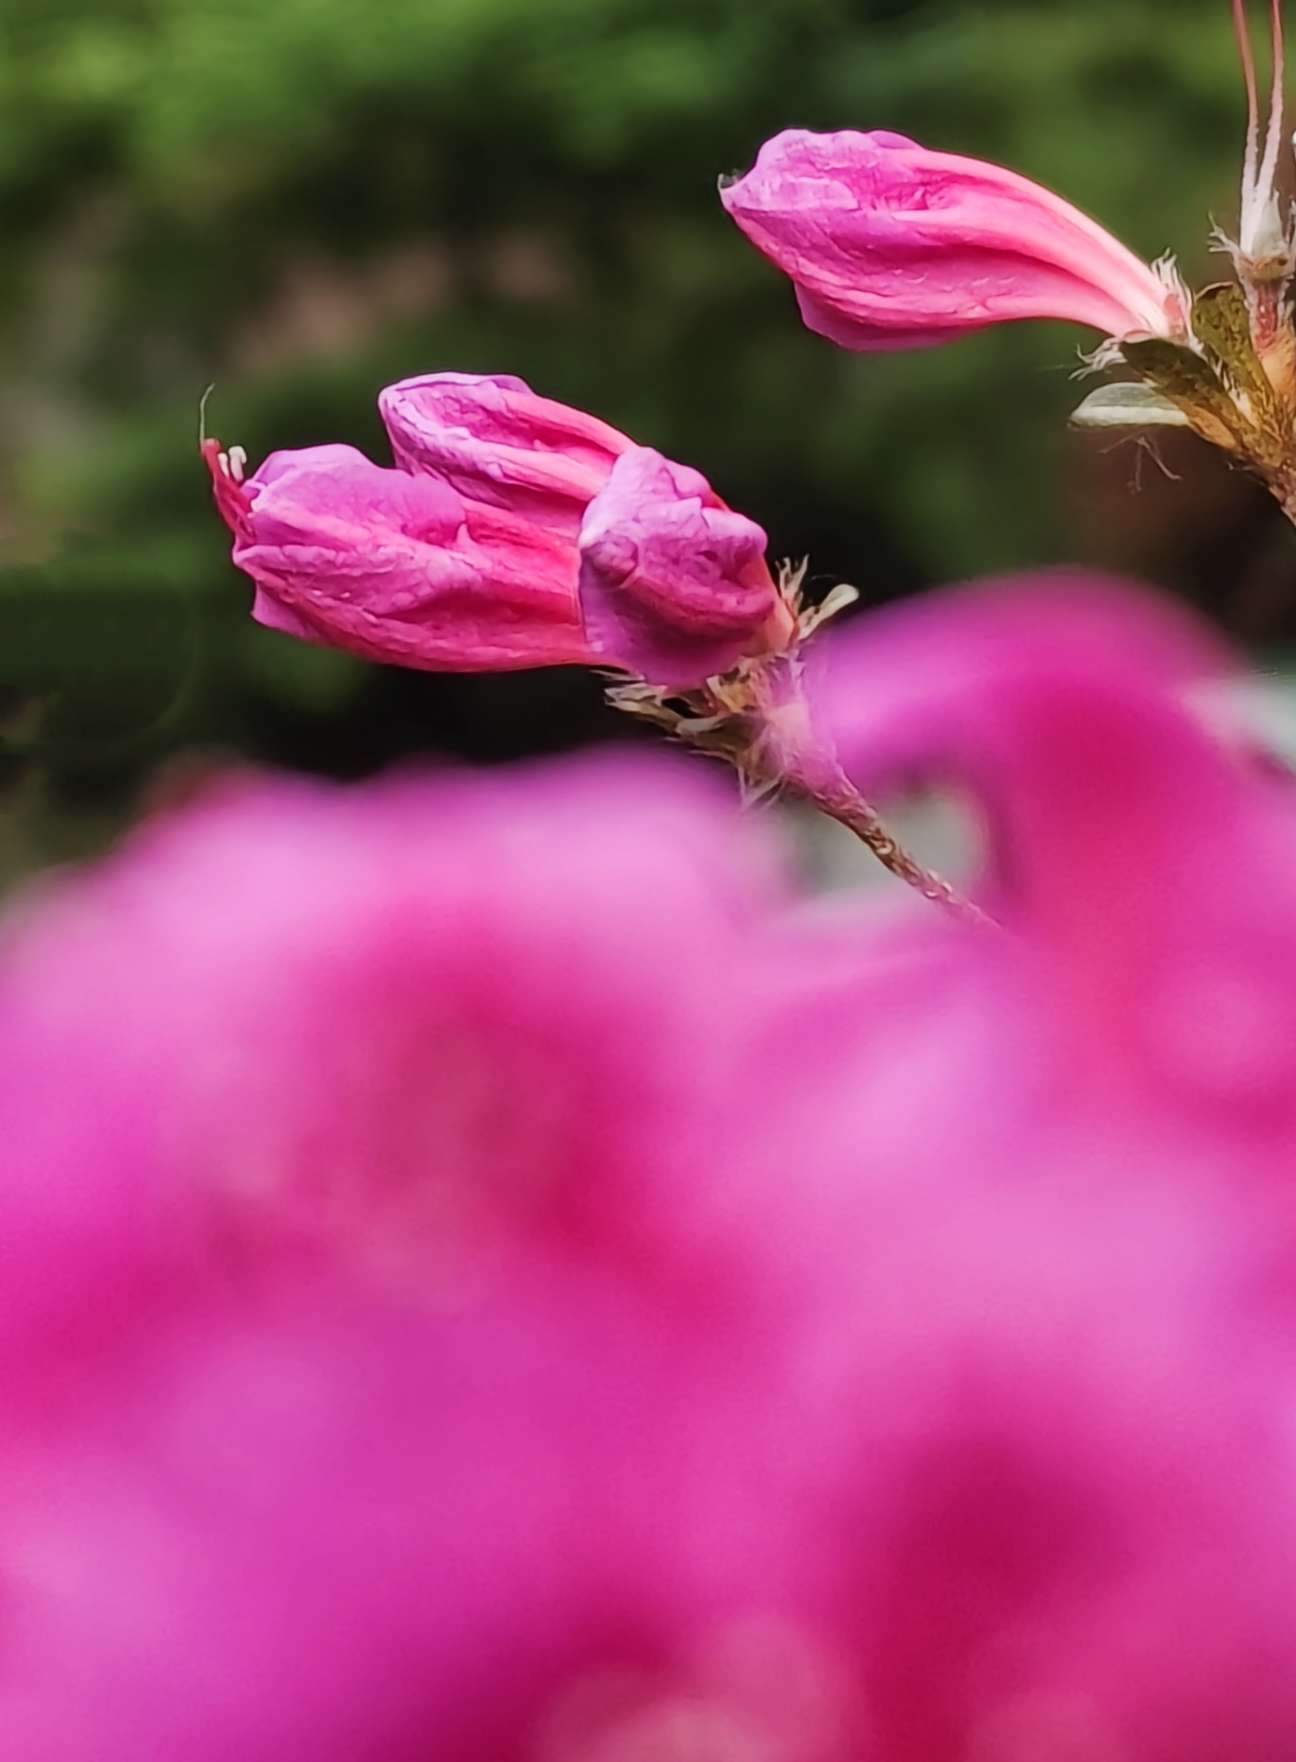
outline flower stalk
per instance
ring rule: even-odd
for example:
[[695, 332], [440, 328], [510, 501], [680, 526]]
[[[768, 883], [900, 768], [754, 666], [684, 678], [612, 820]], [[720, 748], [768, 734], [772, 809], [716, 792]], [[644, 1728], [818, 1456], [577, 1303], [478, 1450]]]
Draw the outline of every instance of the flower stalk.
[[778, 588], [796, 634], [784, 651], [749, 658], [728, 674], [712, 678], [688, 693], [671, 693], [640, 679], [610, 684], [606, 696], [613, 707], [651, 722], [684, 744], [733, 765], [750, 800], [778, 796], [799, 800], [848, 829], [887, 871], [958, 921], [980, 928], [999, 928], [993, 918], [946, 879], [919, 861], [897, 838], [843, 770], [833, 744], [814, 715], [804, 687], [803, 645], [825, 622], [856, 599], [855, 589], [840, 584], [818, 606], [806, 607], [800, 597], [805, 565], [782, 567]]

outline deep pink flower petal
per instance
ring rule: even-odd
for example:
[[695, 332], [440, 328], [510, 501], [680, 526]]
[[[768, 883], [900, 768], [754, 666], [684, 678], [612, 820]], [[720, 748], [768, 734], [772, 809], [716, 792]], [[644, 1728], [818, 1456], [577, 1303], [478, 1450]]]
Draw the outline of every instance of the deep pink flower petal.
[[[448, 374], [411, 379], [383, 391], [380, 402], [401, 470], [382, 470], [347, 446], [328, 446], [272, 455], [249, 480], [215, 441], [203, 443], [218, 507], [235, 536], [234, 559], [257, 583], [253, 616], [273, 629], [395, 664], [460, 672], [603, 660], [632, 667], [659, 659], [652, 649], [653, 603], [673, 602], [675, 623], [659, 661], [672, 678], [682, 668], [693, 680], [731, 664], [747, 645], [734, 635], [769, 622], [766, 646], [787, 640], [791, 623], [778, 607], [759, 527], [731, 512], [698, 474], [679, 467], [683, 489], [632, 471], [605, 497], [614, 468], [633, 443], [597, 419], [535, 395], [515, 377]], [[587, 527], [595, 550], [585, 559], [587, 618], [599, 625], [602, 584], [613, 581], [633, 626], [636, 595], [649, 627], [625, 631], [635, 655], [591, 645], [581, 621], [578, 540]], [[633, 594], [618, 591], [625, 576], [633, 576]]]
[[765, 143], [751, 172], [721, 188], [723, 205], [755, 245], [793, 279], [807, 324], [845, 346], [864, 349], [940, 341], [995, 321], [1047, 317], [1071, 320], [1115, 336], [1144, 331], [1169, 336], [1183, 317], [1155, 274], [1094, 222], [1047, 190], [1001, 167], [922, 148], [898, 134], [845, 131], [824, 136], [791, 129]]
[[218, 439], [212, 437], [201, 440], [200, 454], [206, 464], [212, 484], [213, 498], [221, 515], [229, 529], [237, 535], [245, 535], [247, 530], [248, 494], [242, 479], [232, 475], [229, 458], [222, 450]]
[[649, 448], [634, 448], [617, 460], [605, 487], [588, 506], [580, 533], [580, 595], [585, 628], [594, 649], [607, 660], [665, 686], [688, 686], [728, 669], [756, 644], [758, 634], [776, 610], [776, 592], [765, 560], [766, 534], [748, 518], [713, 504], [709, 486], [697, 471], [671, 463]]
[[962, 745], [967, 720], [991, 707], [999, 681], [1069, 664], [1090, 676], [1141, 681], [1147, 693], [1164, 697], [1205, 681], [1227, 681], [1236, 675], [1236, 660], [1211, 631], [1181, 607], [1131, 581], [1070, 568], [1053, 568], [1021, 576], [971, 582], [875, 610], [849, 629], [833, 632], [822, 648], [829, 660], [815, 680], [822, 706], [853, 762], [880, 787], [954, 773], [989, 793], [996, 786], [994, 761], [982, 763], [977, 741]]
[[632, 444], [628, 438], [593, 416], [535, 394], [517, 377], [442, 373], [415, 377], [383, 390], [378, 403], [398, 463], [407, 470], [431, 472], [446, 479], [465, 500], [509, 508], [546, 529], [574, 538], [585, 506], [605, 483], [615, 459]]
[[474, 522], [453, 490], [435, 478], [380, 468], [347, 446], [328, 446], [272, 455], [239, 489], [233, 559], [258, 585], [253, 615], [268, 626], [377, 660], [432, 670], [476, 671], [560, 664], [589, 658], [579, 627], [575, 598], [576, 559], [571, 547], [529, 525], [494, 516]]

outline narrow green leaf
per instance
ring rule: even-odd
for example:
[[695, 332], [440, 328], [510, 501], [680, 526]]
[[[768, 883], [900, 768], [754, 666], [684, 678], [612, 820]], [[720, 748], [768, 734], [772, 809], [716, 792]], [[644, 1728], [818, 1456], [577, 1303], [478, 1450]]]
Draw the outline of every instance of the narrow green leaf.
[[1089, 394], [1070, 416], [1072, 425], [1083, 428], [1126, 428], [1155, 426], [1191, 427], [1189, 418], [1182, 409], [1148, 384], [1137, 381], [1101, 386]]

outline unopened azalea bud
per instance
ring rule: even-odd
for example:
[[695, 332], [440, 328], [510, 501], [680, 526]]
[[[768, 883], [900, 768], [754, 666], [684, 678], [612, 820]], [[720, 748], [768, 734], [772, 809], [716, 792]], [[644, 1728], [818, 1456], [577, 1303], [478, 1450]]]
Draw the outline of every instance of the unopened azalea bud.
[[382, 661], [430, 670], [481, 671], [600, 661], [669, 687], [730, 669], [741, 656], [782, 647], [795, 636], [793, 614], [779, 597], [764, 558], [765, 534], [726, 506], [698, 472], [668, 462], [590, 415], [536, 395], [513, 377], [440, 374], [405, 381], [382, 392], [379, 404], [400, 469], [383, 469], [345, 445], [274, 454], [245, 481], [241, 448], [223, 452], [214, 439], [202, 442], [220, 512], [235, 535], [234, 561], [257, 582], [253, 616], [272, 628]]
[[272, 454], [253, 476], [241, 482], [214, 441], [203, 447], [214, 476], [218, 506], [235, 534], [233, 560], [257, 585], [252, 615], [268, 627], [369, 658], [419, 669], [445, 671], [504, 670], [590, 660], [577, 611], [575, 549], [555, 536], [493, 509], [472, 520], [455, 490], [437, 478], [379, 467], [349, 446], [332, 445]]
[[848, 348], [864, 350], [910, 347], [941, 342], [998, 321], [1052, 317], [1085, 325], [1117, 338], [1138, 332], [1170, 337], [1184, 329], [1183, 297], [1170, 273], [1163, 280], [1095, 222], [1051, 192], [1002, 167], [924, 148], [902, 136], [885, 131], [820, 134], [790, 129], [764, 144], [750, 173], [721, 188], [722, 203], [749, 239], [794, 281], [803, 318], [811, 329]]
[[658, 685], [684, 688], [732, 668], [742, 655], [762, 646], [762, 630], [776, 622], [782, 609], [765, 559], [766, 535], [753, 521], [721, 505], [700, 473], [671, 462], [649, 448], [633, 448], [618, 459], [605, 486], [588, 506], [580, 533], [580, 597], [587, 635], [593, 647], [611, 662], [627, 666]]
[[633, 444], [626, 436], [591, 415], [533, 393], [523, 380], [512, 376], [441, 373], [408, 379], [381, 392], [379, 405], [398, 464], [411, 471], [430, 471], [444, 478], [467, 501], [505, 507], [547, 528], [574, 537], [588, 501], [602, 488], [617, 457]]

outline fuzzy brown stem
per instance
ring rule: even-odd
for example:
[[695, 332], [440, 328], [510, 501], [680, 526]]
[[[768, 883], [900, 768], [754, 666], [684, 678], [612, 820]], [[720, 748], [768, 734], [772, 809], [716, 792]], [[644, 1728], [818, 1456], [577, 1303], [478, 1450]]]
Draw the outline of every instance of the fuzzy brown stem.
[[742, 765], [762, 780], [804, 801], [851, 831], [890, 873], [957, 920], [981, 929], [999, 928], [994, 919], [942, 877], [915, 859], [888, 830], [877, 812], [852, 783], [838, 759], [835, 744], [820, 725], [805, 692], [802, 666], [795, 655], [758, 673], [747, 712], [757, 737], [747, 742]]
[[798, 798], [849, 829], [889, 872], [960, 922], [981, 928], [1000, 928], [992, 917], [904, 849], [844, 773], [832, 743], [818, 727], [804, 693], [802, 666], [797, 647], [779, 653], [757, 657], [687, 693], [669, 693], [638, 679], [613, 683], [606, 694], [613, 707], [651, 722], [694, 749], [731, 764], [749, 786], [761, 793], [774, 792]]
[[927, 868], [906, 850], [888, 830], [875, 809], [864, 799], [835, 764], [826, 764], [810, 775], [794, 773], [782, 777], [783, 788], [849, 829], [891, 874], [963, 923], [982, 928], [1000, 928], [994, 919], [936, 872]]

